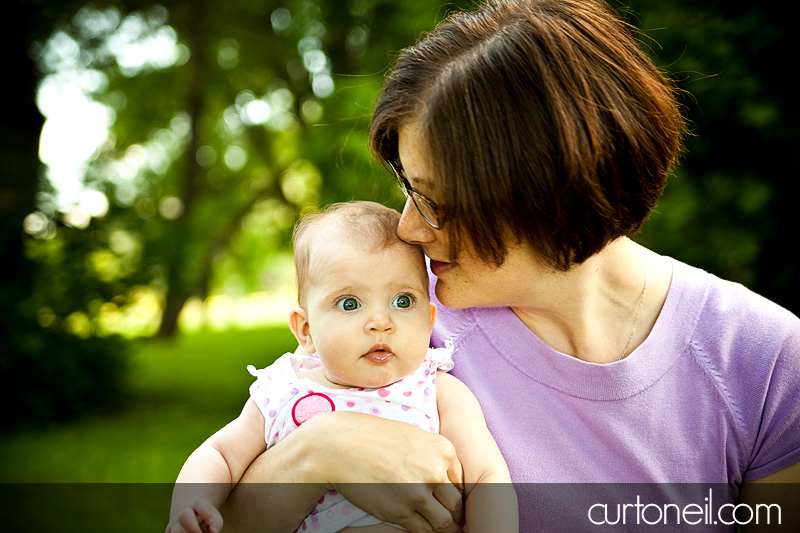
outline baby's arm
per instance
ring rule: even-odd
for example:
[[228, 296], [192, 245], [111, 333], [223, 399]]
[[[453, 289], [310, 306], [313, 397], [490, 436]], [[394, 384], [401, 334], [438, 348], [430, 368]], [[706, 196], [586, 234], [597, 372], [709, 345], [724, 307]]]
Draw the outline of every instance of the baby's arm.
[[466, 498], [466, 523], [468, 531], [515, 532], [519, 532], [517, 498], [507, 466], [495, 441], [489, 432], [479, 403], [470, 390], [455, 377], [442, 372], [437, 372], [437, 399], [440, 418], [440, 433], [451, 441], [463, 466]]
[[177, 479], [173, 493], [169, 524], [165, 533], [201, 532], [203, 523], [209, 532], [216, 533], [222, 526], [222, 519], [219, 509], [248, 466], [266, 447], [264, 435], [264, 417], [251, 398], [246, 404], [238, 417], [207, 440], [191, 454], [183, 466]]

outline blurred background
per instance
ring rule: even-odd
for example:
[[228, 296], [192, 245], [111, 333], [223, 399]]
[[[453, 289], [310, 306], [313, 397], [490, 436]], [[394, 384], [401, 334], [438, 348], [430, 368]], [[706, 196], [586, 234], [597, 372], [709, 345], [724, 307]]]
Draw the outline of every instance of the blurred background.
[[[15, 0], [3, 41], [5, 56], [0, 235], [4, 268], [0, 289], [2, 315], [0, 482], [172, 482], [187, 454], [209, 434], [236, 415], [247, 397], [246, 363], [264, 366], [294, 344], [284, 320], [295, 296], [288, 238], [297, 215], [333, 201], [369, 199], [400, 208], [403, 200], [392, 178], [368, 155], [366, 144], [368, 119], [384, 75], [395, 54], [453, 10], [473, 2], [430, 0], [194, 0], [146, 1]], [[797, 93], [786, 76], [798, 65], [790, 42], [789, 17], [766, 4], [702, 0], [611, 0], [625, 18], [641, 30], [644, 50], [686, 91], [683, 102], [691, 123], [688, 151], [669, 182], [665, 196], [637, 240], [659, 251], [743, 284], [798, 314], [798, 295], [794, 183], [798, 178]]]

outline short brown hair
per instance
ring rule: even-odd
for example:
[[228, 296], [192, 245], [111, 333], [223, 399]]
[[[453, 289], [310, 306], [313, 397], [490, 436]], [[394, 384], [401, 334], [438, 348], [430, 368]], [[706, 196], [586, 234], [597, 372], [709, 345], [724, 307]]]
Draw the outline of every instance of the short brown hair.
[[[353, 242], [367, 250], [379, 251], [395, 246], [415, 246], [404, 242], [397, 235], [397, 229], [401, 214], [395, 210], [375, 202], [363, 201], [334, 203], [318, 212], [306, 215], [299, 220], [294, 228], [292, 240], [299, 302], [303, 306], [304, 298], [304, 289], [308, 280], [311, 261], [311, 241], [321, 227], [336, 224], [337, 231], [346, 232]], [[427, 277], [421, 246], [419, 250], [421, 268]]]
[[508, 233], [531, 244], [550, 266], [564, 270], [596, 253], [612, 239], [639, 231], [663, 192], [669, 170], [681, 151], [685, 126], [675, 89], [640, 49], [632, 28], [601, 0], [492, 0], [473, 12], [453, 14], [416, 44], [402, 51], [382, 90], [370, 126], [370, 147], [382, 160], [398, 159], [398, 129], [413, 121], [419, 121], [437, 173], [436, 198], [445, 207], [451, 230], [454, 257], [465, 237], [482, 257], [498, 265], [506, 258]]

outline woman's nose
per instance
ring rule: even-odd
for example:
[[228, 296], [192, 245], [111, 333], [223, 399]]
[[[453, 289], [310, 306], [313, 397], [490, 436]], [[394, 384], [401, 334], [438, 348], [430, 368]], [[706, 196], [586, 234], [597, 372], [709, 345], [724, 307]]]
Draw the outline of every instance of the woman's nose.
[[403, 240], [409, 243], [416, 244], [424, 244], [432, 242], [436, 237], [435, 231], [424, 219], [414, 204], [412, 198], [407, 198], [406, 202], [403, 209], [397, 231], [398, 236]]

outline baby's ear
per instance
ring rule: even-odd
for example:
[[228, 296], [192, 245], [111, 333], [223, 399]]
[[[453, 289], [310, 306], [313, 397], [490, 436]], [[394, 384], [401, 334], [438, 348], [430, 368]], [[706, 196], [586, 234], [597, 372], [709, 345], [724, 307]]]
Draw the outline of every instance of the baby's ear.
[[437, 312], [437, 308], [435, 303], [431, 302], [429, 303], [430, 309], [430, 321], [431, 329], [432, 329], [435, 323], [436, 316]]
[[310, 325], [308, 321], [308, 317], [306, 311], [300, 307], [295, 307], [290, 311], [289, 318], [289, 324], [290, 328], [300, 345], [306, 353], [311, 354], [315, 353], [315, 349], [312, 337], [310, 331]]

